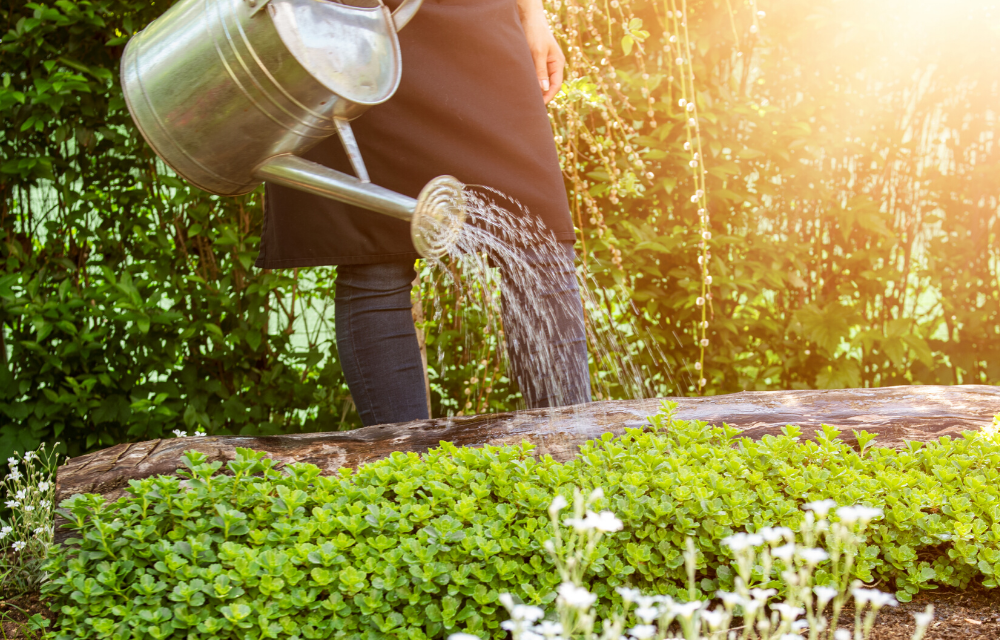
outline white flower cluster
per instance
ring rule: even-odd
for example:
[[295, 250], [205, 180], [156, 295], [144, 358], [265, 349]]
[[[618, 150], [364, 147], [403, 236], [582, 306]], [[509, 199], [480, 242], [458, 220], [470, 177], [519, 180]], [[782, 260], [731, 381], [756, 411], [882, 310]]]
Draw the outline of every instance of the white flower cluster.
[[[179, 438], [188, 437], [188, 433], [186, 431], [178, 429], [174, 429], [173, 432], [174, 435]], [[199, 437], [206, 436], [206, 432], [199, 428], [192, 435], [195, 437]]]
[[[875, 614], [883, 607], [897, 605], [894, 596], [855, 582], [849, 591], [844, 585], [850, 577], [850, 556], [858, 554], [861, 532], [868, 522], [883, 515], [880, 510], [862, 506], [838, 508], [833, 500], [821, 500], [804, 505], [807, 512], [798, 534], [787, 527], [762, 527], [753, 532], [736, 532], [722, 541], [737, 558], [736, 591], [719, 591], [716, 595], [722, 605], [710, 610], [708, 601], [679, 602], [667, 595], [647, 595], [636, 589], [622, 586], [615, 589], [625, 604], [611, 619], [599, 620], [595, 609], [599, 598], [582, 584], [587, 567], [597, 556], [596, 543], [604, 532], [621, 530], [622, 524], [610, 511], [585, 511], [585, 507], [605, 497], [596, 489], [587, 500], [576, 490], [575, 517], [559, 520], [559, 513], [570, 504], [558, 495], [549, 508], [555, 535], [544, 543], [563, 579], [555, 594], [556, 611], [548, 616], [541, 607], [516, 603], [510, 593], [498, 598], [511, 616], [500, 625], [515, 640], [682, 640], [705, 640], [737, 637], [731, 624], [736, 620], [755, 637], [785, 640], [826, 637], [842, 640], [867, 639]], [[865, 613], [864, 631], [857, 627], [858, 636], [845, 629], [837, 629], [837, 617], [847, 597], [853, 596], [856, 611]], [[773, 588], [749, 587], [752, 574], [771, 576], [773, 559], [783, 561], [777, 572], [783, 582], [785, 601], [772, 602], [779, 592]], [[695, 584], [697, 551], [690, 538], [684, 556], [692, 590]], [[913, 639], [921, 638], [933, 618], [931, 609], [915, 616], [918, 630]], [[818, 564], [831, 560], [823, 575], [828, 584], [813, 584]], [[448, 640], [481, 640], [478, 636], [457, 632]], [[585, 534], [563, 538], [560, 525]], [[833, 559], [821, 544], [837, 544], [838, 553]], [[833, 619], [828, 621], [824, 614], [833, 602]], [[832, 511], [840, 519], [832, 524], [825, 519]], [[599, 635], [593, 631], [599, 622], [603, 632]], [[670, 635], [678, 628], [683, 636]]]
[[564, 524], [573, 528], [579, 532], [584, 532], [592, 530], [603, 532], [613, 532], [620, 531], [623, 527], [622, 521], [615, 516], [612, 512], [606, 510], [599, 513], [591, 511], [587, 511], [586, 516], [582, 518], [568, 518], [564, 520]]

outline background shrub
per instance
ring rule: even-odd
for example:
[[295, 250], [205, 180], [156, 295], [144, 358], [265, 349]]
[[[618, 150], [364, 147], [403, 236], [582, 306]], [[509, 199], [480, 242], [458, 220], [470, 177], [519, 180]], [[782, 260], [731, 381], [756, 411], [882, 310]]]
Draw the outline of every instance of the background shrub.
[[[803, 518], [801, 504], [833, 496], [841, 504], [863, 504], [884, 509], [885, 517], [868, 528], [853, 573], [864, 581], [886, 580], [904, 601], [920, 589], [944, 585], [964, 587], [974, 580], [995, 588], [1000, 567], [1000, 445], [993, 439], [969, 435], [896, 451], [866, 447], [869, 437], [861, 433], [861, 453], [839, 442], [832, 428], [816, 441], [798, 442], [792, 426], [784, 436], [734, 442], [735, 430], [671, 421], [665, 413], [653, 419], [654, 429], [588, 442], [577, 459], [566, 464], [532, 458], [530, 445], [468, 449], [446, 444], [424, 456], [401, 454], [326, 478], [312, 465], [291, 465], [278, 472], [262, 454], [242, 450], [226, 476], [199, 454], [188, 454], [186, 480], [163, 476], [131, 482], [130, 496], [108, 505], [100, 496], [76, 496], [62, 503], [77, 540], [56, 551], [49, 565], [53, 580], [44, 588], [64, 638], [178, 638], [196, 630], [204, 637], [376, 637], [441, 638], [458, 629], [501, 637], [498, 595], [510, 591], [529, 603], [546, 604], [561, 579], [540, 545], [550, 535], [547, 509], [557, 492], [572, 500], [573, 487], [604, 489], [604, 498], [594, 509], [612, 509], [624, 522], [624, 530], [603, 536], [588, 584], [606, 612], [620, 584], [687, 598], [683, 551], [687, 537], [693, 538], [699, 551], [696, 598], [732, 586], [731, 551], [720, 541], [734, 532], [781, 525], [797, 529]], [[825, 581], [821, 564], [816, 581]]]
[[[653, 394], [695, 394], [704, 375], [706, 394], [756, 389], [1000, 382], [1000, 257], [995, 106], [1000, 90], [995, 15], [984, 5], [916, 9], [901, 0], [749, 3], [697, 0], [684, 4], [623, 0], [608, 13], [576, 0], [552, 0], [548, 5], [572, 67], [565, 91], [551, 111], [591, 285], [617, 324], [635, 323], [626, 345]], [[59, 438], [73, 455], [121, 441], [159, 437], [175, 428], [249, 434], [339, 429], [358, 425], [331, 341], [332, 268], [269, 272], [253, 269], [261, 222], [259, 193], [233, 199], [208, 196], [174, 177], [143, 143], [124, 109], [117, 67], [126, 39], [170, 6], [166, 0], [9, 0], [0, 7], [0, 273], [0, 458]], [[485, 324], [480, 300], [437, 285], [434, 274], [422, 273], [421, 294], [427, 323], [433, 414], [510, 409], [518, 402]], [[705, 227], [693, 203], [683, 93], [695, 103], [705, 189]], [[679, 67], [669, 37], [681, 34], [690, 45]], [[707, 329], [695, 300], [708, 291]], [[705, 285], [698, 256], [705, 256], [713, 284]], [[695, 85], [682, 87], [687, 68]], [[594, 360], [595, 373], [612, 365]]]

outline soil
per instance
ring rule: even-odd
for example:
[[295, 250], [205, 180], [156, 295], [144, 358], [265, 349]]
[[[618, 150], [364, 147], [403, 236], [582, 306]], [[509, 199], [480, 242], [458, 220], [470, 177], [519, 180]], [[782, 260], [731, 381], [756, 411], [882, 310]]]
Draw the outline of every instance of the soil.
[[[952, 590], [940, 590], [920, 593], [909, 603], [904, 603], [895, 608], [887, 607], [880, 612], [873, 629], [871, 640], [910, 640], [914, 630], [914, 613], [922, 612], [929, 603], [934, 605], [934, 620], [924, 640], [1000, 640], [1000, 592], [979, 587], [972, 587], [964, 591]], [[32, 593], [7, 601], [0, 601], [0, 622], [4, 638], [12, 640], [34, 640], [39, 634], [28, 631], [24, 624], [28, 616], [38, 612], [49, 618], [50, 614], [38, 598], [38, 594]], [[853, 611], [845, 609], [841, 618], [841, 624], [853, 620]]]
[[[915, 627], [913, 614], [921, 612], [931, 603], [934, 607], [934, 618], [924, 640], [1000, 640], [1000, 592], [979, 587], [971, 587], [962, 591], [944, 589], [922, 592], [914, 597], [912, 602], [885, 608], [880, 611], [870, 640], [910, 640]], [[849, 617], [853, 621], [853, 612], [846, 612]]]

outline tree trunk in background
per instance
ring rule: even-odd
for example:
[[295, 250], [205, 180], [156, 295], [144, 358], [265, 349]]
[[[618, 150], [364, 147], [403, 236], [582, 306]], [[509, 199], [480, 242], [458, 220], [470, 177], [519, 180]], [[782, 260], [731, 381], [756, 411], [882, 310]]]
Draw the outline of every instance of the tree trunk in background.
[[[100, 493], [112, 500], [122, 495], [129, 480], [174, 473], [185, 450], [203, 451], [210, 460], [232, 461], [237, 446], [263, 451], [282, 463], [303, 462], [317, 465], [327, 474], [383, 458], [397, 451], [423, 453], [446, 440], [461, 446], [505, 445], [528, 441], [536, 446], [536, 455], [547, 454], [562, 462], [575, 456], [581, 444], [609, 432], [621, 436], [626, 428], [641, 428], [660, 409], [664, 399], [598, 402], [567, 407], [373, 426], [352, 431], [263, 437], [213, 436], [167, 439], [120, 445], [68, 460], [57, 473], [57, 502], [77, 493]], [[930, 441], [945, 435], [957, 437], [964, 431], [977, 431], [991, 424], [994, 415], [1000, 413], [1000, 386], [969, 385], [965, 386], [905, 386], [865, 389], [748, 392], [719, 396], [668, 399], [678, 403], [676, 418], [728, 425], [740, 429], [746, 437], [757, 439], [769, 434], [779, 435], [784, 425], [800, 425], [803, 437], [812, 439], [824, 423], [842, 430], [844, 442], [857, 442], [851, 430], [864, 430], [878, 435], [875, 445], [897, 448], [907, 441]]]

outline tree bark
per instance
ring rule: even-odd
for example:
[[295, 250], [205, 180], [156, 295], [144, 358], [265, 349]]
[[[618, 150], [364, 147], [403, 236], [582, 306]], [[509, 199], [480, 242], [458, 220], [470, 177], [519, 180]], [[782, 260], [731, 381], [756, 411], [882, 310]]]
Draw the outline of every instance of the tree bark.
[[744, 436], [757, 439], [769, 434], [779, 434], [788, 423], [801, 427], [803, 437], [812, 439], [824, 423], [840, 429], [845, 442], [856, 443], [852, 430], [864, 430], [877, 435], [875, 446], [898, 447], [907, 441], [929, 441], [945, 435], [957, 437], [964, 431], [977, 431], [991, 424], [994, 415], [1000, 413], [1000, 386], [970, 385], [964, 386], [906, 386], [866, 389], [745, 392], [720, 396], [599, 402], [569, 407], [381, 425], [344, 432], [301, 434], [263, 437], [213, 436], [166, 439], [123, 444], [69, 460], [57, 470], [57, 502], [78, 493], [100, 493], [112, 501], [123, 494], [129, 480], [176, 472], [183, 452], [193, 449], [205, 453], [211, 460], [232, 461], [237, 446], [263, 451], [282, 463], [305, 462], [317, 465], [327, 474], [383, 458], [396, 451], [423, 453], [446, 440], [460, 446], [504, 445], [528, 441], [536, 446], [536, 455], [550, 455], [559, 462], [575, 457], [581, 444], [608, 432], [621, 436], [626, 428], [641, 428], [666, 399], [678, 402], [676, 418], [728, 425], [740, 429]]

